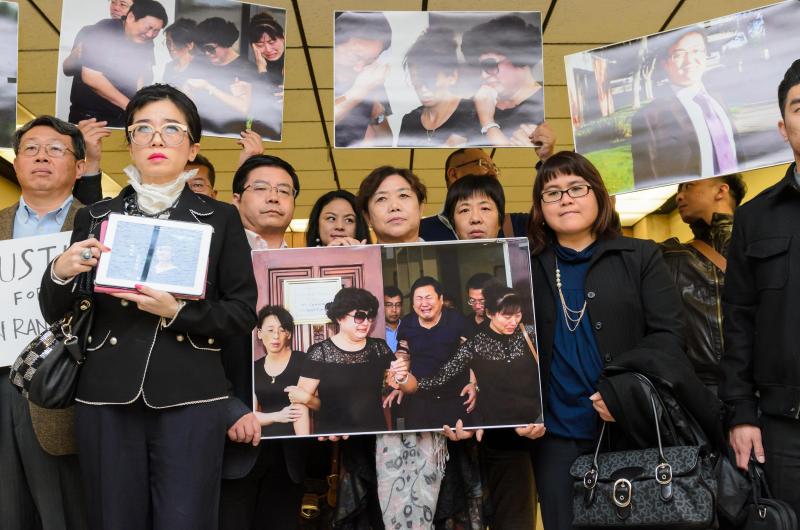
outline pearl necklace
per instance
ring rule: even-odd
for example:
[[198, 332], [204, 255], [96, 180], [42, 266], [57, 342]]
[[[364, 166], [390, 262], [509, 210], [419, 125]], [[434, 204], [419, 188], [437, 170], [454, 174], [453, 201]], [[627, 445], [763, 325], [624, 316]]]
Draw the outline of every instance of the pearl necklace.
[[569, 331], [574, 333], [581, 321], [585, 313], [587, 302], [585, 299], [581, 310], [574, 310], [568, 307], [564, 297], [562, 289], [561, 276], [557, 258], [555, 260], [556, 264], [555, 275], [557, 288], [559, 293], [560, 300], [567, 327]]

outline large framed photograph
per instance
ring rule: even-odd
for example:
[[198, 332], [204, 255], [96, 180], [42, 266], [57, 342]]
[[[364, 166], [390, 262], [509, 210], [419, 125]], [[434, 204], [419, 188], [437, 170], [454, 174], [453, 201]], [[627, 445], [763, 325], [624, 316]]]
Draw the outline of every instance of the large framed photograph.
[[468, 146], [531, 146], [529, 136], [544, 119], [541, 13], [537, 12], [344, 11], [334, 14], [334, 127], [336, 147], [454, 148]]
[[796, 59], [800, 38], [795, 30], [800, 20], [800, 3], [791, 0], [616, 44], [566, 56], [565, 61], [575, 148], [598, 167], [611, 193], [631, 191], [721, 175], [784, 163], [792, 160], [792, 152], [776, 129], [780, 114], [775, 90], [789, 65]]
[[[519, 426], [543, 421], [529, 250], [527, 238], [511, 239], [253, 251], [253, 264], [258, 286], [259, 324], [253, 335], [253, 409], [261, 422], [263, 438], [395, 432], [437, 431], [460, 420], [468, 427], [491, 428]], [[342, 288], [313, 294], [315, 305], [323, 304], [329, 323], [303, 323], [291, 310], [294, 284], [307, 286], [325, 280]], [[407, 366], [408, 376], [395, 378], [397, 366]]]
[[12, 139], [16, 124], [17, 99], [18, 45], [18, 14], [19, 8], [17, 2], [0, 1], [0, 147], [12, 148]]
[[101, 254], [97, 268], [95, 290], [99, 292], [117, 292], [121, 290], [134, 290], [138, 284], [169, 292], [180, 298], [198, 299], [203, 297], [205, 293], [209, 251], [214, 228], [206, 224], [167, 220], [117, 214], [111, 214], [103, 226], [101, 236], [102, 242], [113, 250]]
[[63, 0], [55, 115], [73, 123], [90, 118], [106, 121], [111, 128], [123, 128], [123, 112], [129, 98], [140, 88], [155, 82], [168, 83], [184, 91], [198, 106], [205, 135], [238, 138], [241, 131], [250, 128], [269, 141], [280, 141], [282, 132], [286, 13], [285, 9], [225, 0], [118, 0]]

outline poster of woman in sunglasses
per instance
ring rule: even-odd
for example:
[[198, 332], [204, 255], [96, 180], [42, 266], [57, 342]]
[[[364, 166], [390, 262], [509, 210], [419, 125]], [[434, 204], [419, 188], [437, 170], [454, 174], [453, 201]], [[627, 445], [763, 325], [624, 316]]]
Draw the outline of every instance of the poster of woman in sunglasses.
[[123, 112], [130, 96], [143, 86], [156, 82], [168, 83], [184, 91], [198, 106], [205, 135], [238, 138], [241, 131], [252, 128], [266, 140], [280, 141], [282, 126], [286, 11], [282, 9], [223, 0], [63, 0], [57, 88], [57, 116], [75, 123], [93, 118], [113, 128], [123, 127]]
[[380, 147], [451, 148], [467, 146], [531, 146], [530, 135], [544, 119], [542, 60], [541, 14], [537, 12], [337, 12], [334, 21], [334, 115], [336, 147]]
[[[428, 243], [254, 251], [253, 261], [258, 287], [258, 323], [253, 335], [253, 408], [262, 425], [262, 437], [312, 436], [405, 431], [436, 431], [460, 421], [468, 427], [509, 427], [543, 421], [527, 239], [521, 238], [495, 241]], [[395, 329], [396, 340], [386, 341], [389, 325]], [[400, 316], [392, 314], [399, 302]]]

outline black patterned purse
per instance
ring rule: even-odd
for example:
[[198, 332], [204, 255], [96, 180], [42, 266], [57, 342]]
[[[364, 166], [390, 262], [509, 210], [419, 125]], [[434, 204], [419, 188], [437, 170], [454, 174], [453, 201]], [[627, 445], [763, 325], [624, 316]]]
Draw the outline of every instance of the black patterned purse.
[[80, 370], [84, 360], [84, 349], [91, 326], [93, 312], [92, 285], [94, 268], [91, 272], [79, 274], [75, 279], [77, 295], [73, 308], [61, 319], [51, 325], [26, 346], [10, 368], [9, 378], [12, 384], [23, 396], [33, 403], [43, 408], [54, 409], [66, 408], [74, 404]]
[[604, 423], [595, 453], [581, 456], [571, 465], [570, 473], [575, 481], [573, 488], [573, 525], [581, 527], [660, 529], [675, 527], [708, 529], [714, 527], [716, 486], [710, 454], [704, 445], [663, 447], [659, 422], [659, 409], [664, 412], [665, 408], [654, 386], [650, 396], [656, 428], [657, 447], [644, 449], [600, 453], [600, 448], [606, 428]]

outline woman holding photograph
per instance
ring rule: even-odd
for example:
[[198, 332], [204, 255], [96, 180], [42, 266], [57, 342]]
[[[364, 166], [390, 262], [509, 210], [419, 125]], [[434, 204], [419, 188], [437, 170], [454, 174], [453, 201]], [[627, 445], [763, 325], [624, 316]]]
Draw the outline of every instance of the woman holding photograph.
[[311, 211], [306, 237], [306, 246], [335, 246], [371, 243], [369, 228], [363, 216], [356, 214], [356, 197], [347, 190], [334, 190], [323, 195], [316, 202]]
[[[315, 434], [325, 434], [382, 431], [387, 428], [381, 404], [384, 375], [388, 369], [387, 383], [407, 393], [413, 393], [416, 389], [416, 380], [409, 370], [408, 360], [396, 359], [394, 354], [383, 339], [368, 337], [378, 310], [378, 299], [364, 288], [342, 288], [330, 303], [326, 304], [326, 315], [335, 324], [336, 334], [310, 347], [297, 384], [298, 389], [305, 394], [298, 395], [297, 402], [312, 408], [318, 403], [319, 408], [313, 430]], [[295, 422], [295, 433], [302, 435], [311, 434], [308, 422]]]
[[43, 314], [49, 322], [61, 318], [74, 304], [73, 281], [78, 274], [93, 270], [101, 253], [112, 251], [96, 239], [102, 222], [111, 213], [206, 223], [214, 228], [209, 255], [205, 298], [198, 300], [179, 300], [169, 293], [138, 285], [135, 292], [94, 295], [93, 323], [77, 390], [76, 432], [92, 530], [158, 528], [197, 530], [217, 528], [223, 447], [226, 436], [228, 387], [221, 359], [225, 338], [249, 333], [255, 324], [256, 283], [251, 269], [240, 265], [249, 260], [250, 251], [239, 216], [234, 207], [193, 193], [186, 183], [190, 175], [183, 169], [198, 153], [202, 129], [196, 107], [188, 97], [168, 84], [145, 87], [132, 97], [125, 111], [126, 136], [133, 165], [126, 169], [130, 182], [117, 197], [99, 202], [78, 212], [71, 246], [51, 263], [42, 281], [39, 300]]
[[469, 99], [461, 99], [454, 91], [459, 80], [458, 61], [458, 45], [452, 30], [445, 28], [428, 28], [409, 49], [402, 64], [422, 105], [403, 116], [398, 142], [399, 147], [457, 147], [472, 144], [476, 133], [478, 120], [474, 105]]
[[[620, 236], [620, 223], [598, 170], [584, 157], [573, 152], [560, 152], [547, 159], [539, 170], [534, 183], [529, 237], [531, 244], [534, 291], [551, 295], [537, 297], [536, 309], [547, 434], [534, 445], [533, 459], [545, 527], [549, 530], [572, 529], [573, 480], [568, 471], [577, 456], [593, 451], [602, 421], [618, 421], [619, 433], [626, 435], [634, 414], [621, 414], [628, 401], [622, 397], [606, 368], [612, 365], [672, 382], [674, 393], [710, 434], [719, 417], [716, 398], [698, 380], [684, 352], [682, 302], [664, 263], [659, 248], [652, 242]], [[535, 438], [543, 435], [542, 427], [530, 425], [517, 431], [520, 435]], [[649, 430], [651, 418], [645, 418]]]
[[195, 41], [205, 58], [204, 67], [195, 73], [196, 77], [187, 79], [183, 87], [202, 111], [203, 128], [207, 133], [224, 134], [237, 134], [244, 129], [243, 124], [250, 119], [254, 77], [252, 73], [252, 65], [233, 48], [239, 38], [239, 32], [236, 25], [219, 17], [211, 17], [198, 24]]

